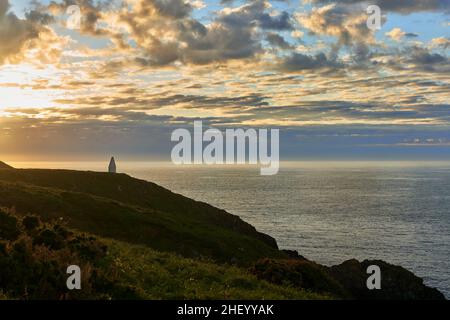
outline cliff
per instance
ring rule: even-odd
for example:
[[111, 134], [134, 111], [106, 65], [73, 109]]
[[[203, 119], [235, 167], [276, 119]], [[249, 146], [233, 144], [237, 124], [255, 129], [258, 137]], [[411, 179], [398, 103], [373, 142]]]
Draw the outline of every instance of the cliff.
[[[275, 239], [258, 231], [240, 218], [225, 211], [174, 193], [153, 183], [133, 178], [127, 175], [63, 170], [14, 169], [0, 171], [0, 208], [18, 218], [9, 218], [7, 212], [0, 224], [0, 261], [5, 252], [13, 257], [18, 255], [7, 251], [17, 247], [16, 242], [28, 238], [27, 251], [33, 259], [44, 250], [57, 250], [52, 256], [60, 256], [59, 251], [77, 239], [71, 232], [87, 234], [83, 241], [88, 243], [91, 236], [109, 244], [111, 257], [102, 255], [102, 259], [113, 259], [105, 265], [119, 263], [121, 271], [127, 265], [123, 278], [113, 280], [135, 287], [129, 297], [151, 298], [268, 299], [325, 299], [329, 298], [350, 299], [444, 299], [443, 295], [437, 290], [424, 285], [422, 280], [406, 269], [380, 261], [363, 261], [349, 260], [337, 266], [327, 267], [308, 260], [294, 251], [279, 250]], [[375, 263], [382, 269], [383, 283], [382, 289], [369, 291], [365, 286], [366, 268], [370, 263]], [[16, 227], [30, 212], [42, 221], [39, 231], [19, 237], [15, 234], [23, 231], [25, 227]], [[19, 293], [21, 285], [9, 283], [11, 276], [0, 278], [0, 287], [10, 284]], [[55, 226], [50, 231], [48, 225], [56, 221], [70, 230], [61, 234], [61, 227]], [[186, 282], [196, 279], [195, 294], [187, 290]], [[126, 291], [109, 297], [127, 298], [126, 289], [121, 288]], [[32, 286], [36, 276], [24, 283], [24, 288]], [[21, 265], [6, 255], [5, 262]], [[10, 234], [12, 229], [14, 235], [13, 239], [7, 239], [1, 234]], [[142, 281], [139, 277], [146, 279], [151, 278], [152, 286]], [[92, 298], [101, 298], [94, 287]], [[99, 267], [101, 272], [111, 272], [117, 275], [119, 271], [106, 271]], [[94, 259], [90, 264], [105, 264]], [[53, 292], [53, 298], [65, 293]], [[156, 291], [155, 287], [170, 288]], [[101, 247], [94, 242], [88, 246]], [[76, 251], [72, 254], [77, 256], [83, 253]], [[183, 265], [185, 269], [176, 266]]]

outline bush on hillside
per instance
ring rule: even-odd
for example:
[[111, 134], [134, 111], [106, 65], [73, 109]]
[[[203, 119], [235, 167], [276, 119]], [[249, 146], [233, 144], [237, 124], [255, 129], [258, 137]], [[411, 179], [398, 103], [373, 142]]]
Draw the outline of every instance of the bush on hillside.
[[305, 259], [261, 259], [254, 264], [250, 269], [251, 273], [257, 276], [258, 279], [264, 280], [279, 285], [306, 289], [313, 292], [328, 293], [338, 297], [345, 297], [347, 295], [341, 285], [329, 275], [325, 267]]
[[[43, 223], [39, 217], [30, 215], [20, 217], [11, 210], [0, 209], [0, 288], [3, 298], [24, 299], [98, 299], [121, 298], [137, 298], [136, 290], [121, 285], [113, 275], [117, 274], [113, 263], [108, 262], [107, 247], [94, 237], [73, 233], [57, 222], [49, 223]], [[81, 290], [68, 290], [66, 283], [67, 279], [70, 275], [66, 273], [68, 265], [78, 265], [81, 270]]]

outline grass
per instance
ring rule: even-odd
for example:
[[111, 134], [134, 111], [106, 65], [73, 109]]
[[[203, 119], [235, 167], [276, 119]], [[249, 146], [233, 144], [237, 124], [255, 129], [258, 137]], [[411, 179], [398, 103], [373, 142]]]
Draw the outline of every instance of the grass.
[[120, 273], [119, 278], [128, 285], [137, 288], [143, 298], [148, 299], [283, 299], [329, 299], [329, 296], [309, 292], [296, 288], [280, 286], [259, 280], [244, 269], [228, 265], [218, 265], [210, 261], [184, 258], [175, 254], [157, 252], [147, 247], [109, 240], [103, 240], [108, 246], [112, 258]]
[[[84, 233], [74, 232], [62, 225], [59, 221], [43, 222], [39, 216], [18, 214], [14, 210], [0, 209], [0, 299], [49, 299], [53, 300], [68, 299], [236, 299], [322, 299], [328, 296], [308, 292], [302, 289], [284, 285], [271, 284], [252, 275], [250, 269], [224, 264], [220, 265], [209, 259], [189, 259], [176, 254], [159, 252], [142, 245], [136, 245], [111, 239], [103, 239]], [[65, 284], [67, 279], [66, 268], [74, 263], [81, 268], [81, 282], [82, 290], [68, 290]]]
[[0, 301], [3, 300], [10, 300], [8, 296], [6, 294], [5, 295], [1, 289], [0, 291]]
[[100, 236], [148, 246], [159, 251], [174, 252], [187, 257], [209, 257], [222, 262], [238, 262], [242, 264], [250, 263], [262, 257], [283, 257], [284, 253], [280, 252], [272, 238], [257, 231], [238, 217], [204, 203], [198, 202], [171, 192], [152, 183], [136, 179], [123, 174], [111, 174], [62, 170], [21, 170], [0, 170], [0, 206], [16, 208], [18, 212], [35, 213], [46, 219], [64, 219], [69, 227]]

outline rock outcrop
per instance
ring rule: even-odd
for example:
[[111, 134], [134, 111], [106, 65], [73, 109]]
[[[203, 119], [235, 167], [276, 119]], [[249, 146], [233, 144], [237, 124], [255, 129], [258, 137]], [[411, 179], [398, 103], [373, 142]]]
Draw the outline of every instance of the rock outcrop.
[[[421, 279], [405, 268], [387, 263], [381, 260], [365, 260], [361, 262], [355, 259], [351, 259], [330, 268], [330, 273], [345, 289], [351, 296], [359, 299], [408, 300], [441, 300], [445, 299], [444, 295], [436, 289], [426, 286]], [[367, 290], [366, 281], [368, 277], [366, 271], [369, 265], [375, 265], [379, 267], [381, 271], [381, 290]]]
[[[334, 297], [344, 299], [373, 300], [445, 300], [444, 295], [436, 289], [426, 286], [421, 278], [417, 277], [411, 272], [402, 267], [390, 264], [380, 260], [365, 260], [361, 262], [354, 259], [348, 260], [338, 265], [330, 267], [324, 266], [308, 260], [296, 258], [280, 260], [272, 259], [261, 259], [249, 270], [260, 279], [273, 283], [307, 289], [313, 292], [327, 293]], [[366, 272], [369, 265], [377, 265], [381, 271], [381, 289], [368, 290], [366, 283], [369, 276]]]

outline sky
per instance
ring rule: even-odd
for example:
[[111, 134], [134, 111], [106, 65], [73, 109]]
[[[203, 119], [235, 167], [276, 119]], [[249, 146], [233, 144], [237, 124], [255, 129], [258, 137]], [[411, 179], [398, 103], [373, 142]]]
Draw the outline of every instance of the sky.
[[[254, 0], [250, 1], [160, 0], [113, 0], [109, 1], [79, 0], [49, 1], [0, 0], [0, 159], [20, 161], [90, 160], [106, 158], [111, 155], [133, 160], [168, 160], [174, 143], [170, 141], [171, 132], [180, 127], [192, 128], [194, 120], [203, 120], [204, 127], [225, 128], [257, 128], [279, 129], [281, 160], [307, 159], [384, 160], [450, 160], [450, 0], [313, 0], [283, 1]], [[381, 10], [381, 26], [377, 31], [367, 28], [368, 5], [377, 5]], [[67, 10], [70, 5], [78, 5], [80, 12], [79, 28], [72, 28]]]

